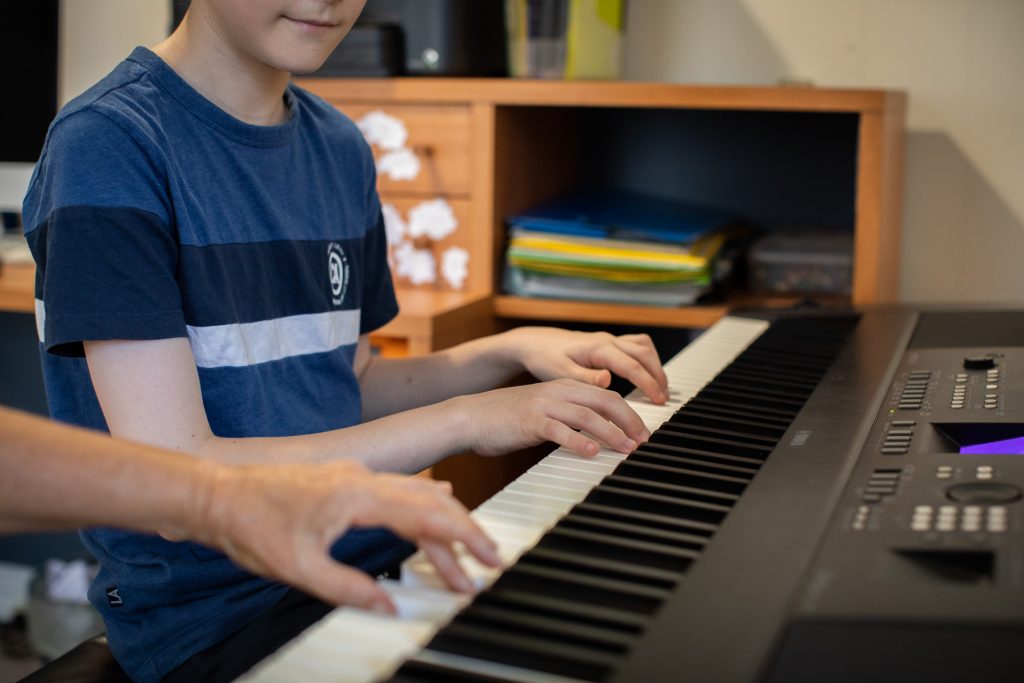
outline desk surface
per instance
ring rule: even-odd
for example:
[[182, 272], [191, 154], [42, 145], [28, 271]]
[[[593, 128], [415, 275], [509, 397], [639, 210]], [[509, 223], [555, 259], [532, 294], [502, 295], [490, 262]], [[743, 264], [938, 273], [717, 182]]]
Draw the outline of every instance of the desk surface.
[[33, 264], [6, 264], [0, 263], [0, 311], [34, 313], [34, 283], [35, 269]]

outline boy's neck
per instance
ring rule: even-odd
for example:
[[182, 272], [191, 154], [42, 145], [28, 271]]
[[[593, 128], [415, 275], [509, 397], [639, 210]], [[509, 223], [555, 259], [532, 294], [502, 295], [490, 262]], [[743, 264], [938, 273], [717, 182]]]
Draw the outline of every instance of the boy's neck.
[[154, 52], [173, 68], [184, 80], [202, 95], [228, 113], [244, 122], [255, 125], [274, 125], [284, 123], [290, 115], [283, 97], [291, 74], [271, 67], [235, 49], [219, 37], [214, 29], [201, 18], [190, 21], [190, 14], [173, 34], [153, 48]]

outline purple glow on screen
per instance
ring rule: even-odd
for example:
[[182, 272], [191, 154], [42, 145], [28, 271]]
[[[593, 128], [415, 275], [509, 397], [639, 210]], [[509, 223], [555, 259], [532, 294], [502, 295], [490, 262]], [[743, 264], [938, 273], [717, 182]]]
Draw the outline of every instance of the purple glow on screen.
[[1024, 454], [1024, 436], [1015, 438], [965, 446], [960, 447], [960, 454]]

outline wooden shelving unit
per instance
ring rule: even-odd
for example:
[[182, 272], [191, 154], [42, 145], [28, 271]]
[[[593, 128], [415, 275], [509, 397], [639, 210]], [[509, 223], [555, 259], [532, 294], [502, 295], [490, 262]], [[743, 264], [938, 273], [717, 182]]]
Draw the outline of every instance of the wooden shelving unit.
[[[788, 305], [801, 297], [738, 295], [713, 304], [674, 309], [518, 298], [501, 293], [500, 281], [505, 241], [505, 217], [544, 199], [595, 181], [615, 185], [624, 179], [594, 171], [589, 165], [614, 166], [618, 158], [610, 151], [593, 153], [593, 144], [628, 147], [651, 121], [668, 135], [666, 144], [682, 148], [693, 139], [672, 132], [692, 124], [711, 132], [720, 120], [743, 131], [769, 123], [762, 137], [747, 137], [749, 155], [735, 154], [716, 169], [723, 178], [757, 179], [759, 169], [769, 169], [775, 180], [789, 172], [807, 175], [809, 203], [824, 189], [846, 203], [830, 215], [854, 236], [853, 288], [850, 297], [826, 297], [827, 304], [864, 304], [894, 301], [898, 295], [899, 227], [905, 98], [902, 93], [876, 90], [697, 86], [611, 82], [563, 82], [491, 79], [302, 79], [299, 84], [324, 97], [357, 120], [370, 111], [381, 111], [404, 122], [410, 132], [408, 145], [421, 159], [424, 173], [409, 183], [381, 178], [382, 198], [404, 207], [435, 196], [449, 199], [462, 218], [458, 236], [437, 247], [459, 244], [471, 253], [471, 271], [467, 286], [493, 298], [491, 307], [479, 305], [466, 318], [482, 315], [480, 328], [526, 320], [704, 328], [737, 306]], [[450, 291], [444, 284], [417, 289], [443, 297]], [[429, 297], [405, 301], [430, 309]], [[793, 136], [773, 147], [770, 137]], [[788, 188], [790, 205], [800, 189]], [[634, 170], [644, 161], [626, 158]], [[836, 157], [822, 163], [814, 154]], [[399, 280], [401, 290], [415, 289]]]

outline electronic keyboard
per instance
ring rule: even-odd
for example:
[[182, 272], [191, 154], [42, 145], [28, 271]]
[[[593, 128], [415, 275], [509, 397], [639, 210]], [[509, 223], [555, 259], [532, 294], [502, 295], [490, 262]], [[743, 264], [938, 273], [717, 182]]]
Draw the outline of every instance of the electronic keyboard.
[[1024, 314], [1013, 312], [925, 312], [885, 308], [864, 313], [722, 318], [665, 365], [671, 392], [667, 406], [654, 406], [635, 391], [627, 398], [653, 435], [628, 457], [605, 449], [591, 459], [558, 449], [471, 513], [498, 544], [506, 570], [488, 569], [466, 556], [464, 565], [481, 592], [473, 598], [448, 592], [422, 554], [404, 564], [401, 583], [383, 582], [400, 610], [397, 618], [340, 607], [245, 675], [244, 681], [625, 681], [958, 680], [1024, 680], [1024, 544], [1020, 540], [1024, 451], [1024, 388], [1016, 380], [1024, 363]]

